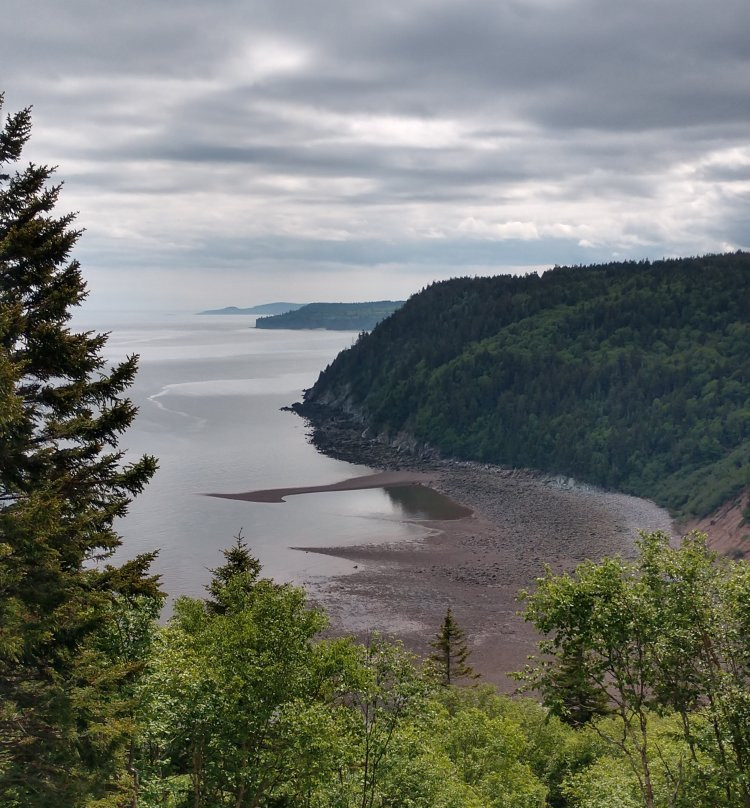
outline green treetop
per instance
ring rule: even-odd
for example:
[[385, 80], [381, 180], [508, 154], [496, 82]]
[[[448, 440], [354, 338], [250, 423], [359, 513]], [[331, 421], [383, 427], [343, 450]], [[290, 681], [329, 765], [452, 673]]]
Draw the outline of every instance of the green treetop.
[[437, 667], [444, 685], [449, 686], [459, 678], [468, 678], [475, 679], [479, 676], [466, 661], [471, 653], [466, 643], [465, 634], [453, 617], [452, 611], [450, 607], [446, 611], [439, 633], [430, 645], [437, 650], [430, 657]]
[[206, 603], [208, 610], [215, 614], [224, 614], [229, 611], [237, 610], [247, 605], [247, 599], [257, 583], [261, 568], [260, 561], [251, 555], [240, 530], [233, 546], [222, 551], [227, 564], [211, 570], [212, 580], [206, 588], [210, 596]]
[[[581, 709], [571, 715], [570, 704], [581, 706], [583, 694], [592, 727], [623, 760], [637, 784], [643, 806], [700, 804], [730, 808], [750, 805], [750, 566], [746, 562], [719, 561], [707, 547], [705, 534], [690, 533], [679, 548], [672, 547], [669, 535], [659, 532], [641, 535], [638, 559], [629, 562], [618, 557], [581, 563], [574, 572], [555, 576], [549, 568], [532, 593], [525, 593], [525, 617], [545, 638], [540, 644], [541, 658], [518, 677], [540, 693], [550, 710], [568, 720], [582, 717]], [[659, 718], [674, 718], [672, 731], [664, 738]], [[660, 794], [670, 794], [668, 803]]]

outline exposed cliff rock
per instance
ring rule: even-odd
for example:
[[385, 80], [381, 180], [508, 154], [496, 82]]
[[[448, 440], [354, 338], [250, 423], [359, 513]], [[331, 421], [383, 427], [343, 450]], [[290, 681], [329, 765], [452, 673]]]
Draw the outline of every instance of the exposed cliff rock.
[[306, 419], [311, 428], [310, 439], [319, 451], [334, 458], [357, 464], [362, 464], [385, 469], [410, 468], [428, 468], [431, 462], [440, 460], [440, 455], [433, 447], [418, 441], [411, 435], [401, 432], [392, 435], [385, 431], [375, 431], [368, 425], [361, 411], [345, 398], [335, 400], [331, 397], [329, 402], [303, 403], [297, 402], [290, 408]]
[[750, 488], [747, 488], [736, 497], [726, 502], [706, 517], [689, 521], [682, 526], [685, 532], [695, 529], [707, 534], [709, 538], [709, 544], [716, 552], [737, 559], [742, 558], [750, 560], [750, 521], [747, 517], [747, 512], [750, 507]]

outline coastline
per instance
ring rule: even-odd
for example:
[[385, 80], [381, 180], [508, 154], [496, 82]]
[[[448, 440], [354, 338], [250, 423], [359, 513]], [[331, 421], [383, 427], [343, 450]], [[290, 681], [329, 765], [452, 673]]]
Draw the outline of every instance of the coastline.
[[391, 543], [290, 548], [303, 552], [353, 561], [356, 570], [347, 574], [319, 575], [303, 581], [312, 601], [324, 609], [330, 620], [330, 635], [352, 635], [362, 641], [375, 631], [398, 638], [411, 650], [426, 657], [448, 606], [466, 634], [472, 652], [471, 663], [486, 681], [509, 693], [517, 686], [507, 673], [523, 669], [539, 638], [520, 616], [519, 592], [533, 588], [547, 565], [556, 573], [570, 570], [583, 561], [616, 554], [632, 558], [639, 530], [662, 530], [677, 538], [677, 529], [668, 512], [650, 501], [603, 490], [567, 478], [479, 463], [438, 458], [428, 447], [414, 445], [408, 438], [385, 444], [351, 418], [319, 406], [295, 405], [292, 409], [307, 420], [310, 442], [323, 454], [371, 468], [373, 473], [330, 484], [205, 495], [220, 498], [282, 504], [285, 497], [309, 493], [409, 486], [427, 486], [451, 500], [459, 509], [449, 519], [404, 519], [425, 528], [423, 537]]
[[532, 587], [547, 565], [559, 573], [587, 560], [617, 553], [632, 557], [639, 530], [662, 530], [677, 536], [671, 516], [653, 502], [580, 484], [573, 480], [477, 463], [440, 459], [426, 448], [385, 444], [373, 438], [360, 425], [339, 414], [299, 406], [294, 408], [311, 426], [311, 441], [322, 453], [380, 470], [374, 475], [358, 479], [361, 483], [392, 479], [419, 481], [467, 508], [471, 512], [459, 519], [418, 522], [429, 530], [424, 539], [387, 545], [303, 548], [307, 551], [355, 561], [359, 568], [351, 574], [306, 582], [312, 598], [329, 614], [332, 634], [353, 634], [362, 640], [375, 630], [395, 636], [416, 653], [427, 655], [448, 605], [468, 637], [474, 668], [503, 691], [512, 691], [516, 684], [506, 674], [523, 668], [529, 654], [534, 653], [538, 637], [519, 615], [518, 592]]
[[[430, 645], [449, 606], [468, 637], [474, 668], [503, 691], [512, 691], [516, 684], [506, 673], [523, 669], [539, 638], [519, 615], [519, 593], [533, 588], [547, 565], [556, 573], [571, 570], [583, 561], [618, 554], [627, 558], [635, 555], [638, 531], [662, 530], [677, 540], [687, 525], [675, 523], [667, 511], [648, 500], [609, 491], [565, 477], [480, 463], [439, 458], [433, 450], [402, 435], [389, 443], [380, 439], [354, 418], [320, 405], [298, 404], [288, 409], [306, 419], [310, 441], [320, 453], [372, 469], [372, 473], [329, 484], [227, 493], [210, 493], [205, 496], [268, 503], [283, 503], [286, 497], [308, 493], [413, 486], [427, 487], [450, 499], [459, 512], [446, 519], [407, 517], [401, 521], [423, 527], [422, 537], [394, 542], [339, 546], [293, 547], [288, 549], [351, 561], [355, 571], [344, 574], [319, 572], [302, 579], [313, 602], [319, 604], [330, 617], [332, 635], [350, 634], [363, 641], [375, 630], [402, 640], [406, 646], [423, 656], [432, 652]], [[724, 521], [737, 522], [740, 508], [748, 503], [746, 498], [733, 504]], [[715, 515], [695, 526], [715, 534]], [[727, 551], [712, 538], [714, 549]]]

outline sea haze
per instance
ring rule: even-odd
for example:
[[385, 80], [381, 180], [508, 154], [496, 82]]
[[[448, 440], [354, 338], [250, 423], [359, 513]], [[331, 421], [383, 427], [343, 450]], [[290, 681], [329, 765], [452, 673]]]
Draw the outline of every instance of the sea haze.
[[426, 535], [426, 528], [407, 520], [427, 517], [437, 505], [379, 489], [299, 495], [281, 504], [243, 502], [202, 496], [206, 492], [236, 492], [277, 487], [327, 484], [370, 472], [369, 468], [338, 461], [319, 454], [307, 441], [303, 419], [280, 408], [300, 398], [302, 389], [312, 385], [320, 371], [358, 336], [353, 332], [303, 331], [271, 331], [252, 328], [253, 316], [210, 317], [181, 314], [78, 313], [73, 328], [111, 332], [104, 354], [112, 363], [134, 353], [140, 354], [139, 374], [129, 395], [140, 408], [135, 424], [120, 440], [132, 460], [146, 452], [158, 457], [159, 472], [117, 527], [123, 538], [120, 560], [151, 549], [160, 549], [155, 566], [170, 597], [182, 594], [201, 596], [210, 575], [208, 570], [222, 563], [221, 551], [241, 529], [266, 574], [278, 580], [302, 583], [353, 570], [352, 562], [289, 548], [387, 542]]

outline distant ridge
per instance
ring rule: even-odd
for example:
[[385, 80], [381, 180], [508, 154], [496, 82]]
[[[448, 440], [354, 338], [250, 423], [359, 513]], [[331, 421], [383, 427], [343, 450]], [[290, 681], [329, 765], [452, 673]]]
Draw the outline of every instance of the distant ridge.
[[377, 324], [387, 318], [403, 305], [404, 301], [374, 301], [372, 302], [346, 303], [313, 303], [302, 306], [293, 311], [269, 317], [259, 317], [256, 323], [256, 328], [275, 329], [313, 329], [371, 331]]
[[234, 306], [230, 306], [219, 309], [205, 310], [197, 313], [203, 315], [250, 315], [257, 314], [274, 315], [281, 314], [301, 308], [304, 304], [284, 302], [274, 302], [246, 308], [241, 308]]

